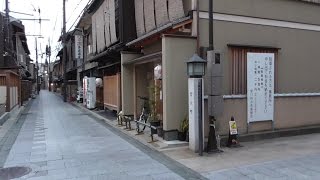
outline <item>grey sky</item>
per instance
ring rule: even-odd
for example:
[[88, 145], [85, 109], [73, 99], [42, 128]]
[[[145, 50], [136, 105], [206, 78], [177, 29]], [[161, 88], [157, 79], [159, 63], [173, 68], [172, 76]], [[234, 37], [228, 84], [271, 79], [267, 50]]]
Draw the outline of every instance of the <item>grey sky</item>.
[[[22, 15], [13, 13], [9, 14], [17, 19], [22, 18], [39, 18], [39, 13], [33, 10], [40, 8], [41, 10], [41, 18], [46, 19], [50, 19], [50, 21], [42, 21], [41, 26], [41, 32], [40, 29], [40, 25], [38, 21], [33, 21], [21, 20], [25, 26], [26, 34], [31, 35], [36, 35], [40, 34], [45, 38], [41, 39], [38, 39], [38, 46], [39, 54], [45, 52], [45, 47], [48, 43], [50, 38], [52, 50], [52, 54], [51, 59], [55, 60], [56, 55], [59, 48], [59, 44], [57, 41], [61, 34], [62, 28], [62, 0], [9, 0], [9, 6], [11, 11], [21, 12], [31, 14], [33, 14], [33, 16]], [[66, 7], [66, 19], [68, 20], [67, 25], [67, 30], [69, 30], [71, 26], [79, 16], [83, 9], [87, 4], [91, 0], [67, 0]], [[30, 49], [32, 59], [35, 60], [35, 37], [27, 36], [29, 49]], [[5, 0], [0, 3], [0, 9], [3, 11], [5, 8]], [[42, 60], [40, 55], [39, 58], [39, 62], [44, 62], [45, 60], [44, 55]]]

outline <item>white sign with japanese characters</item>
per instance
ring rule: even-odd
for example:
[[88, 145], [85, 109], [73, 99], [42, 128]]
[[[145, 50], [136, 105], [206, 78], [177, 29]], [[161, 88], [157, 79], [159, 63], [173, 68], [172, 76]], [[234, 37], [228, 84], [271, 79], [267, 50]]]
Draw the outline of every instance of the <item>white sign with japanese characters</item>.
[[81, 35], [75, 35], [75, 59], [83, 59], [83, 36]]
[[274, 59], [275, 57], [273, 53], [247, 53], [247, 86], [248, 122], [266, 121], [271, 120], [273, 121], [274, 117]]

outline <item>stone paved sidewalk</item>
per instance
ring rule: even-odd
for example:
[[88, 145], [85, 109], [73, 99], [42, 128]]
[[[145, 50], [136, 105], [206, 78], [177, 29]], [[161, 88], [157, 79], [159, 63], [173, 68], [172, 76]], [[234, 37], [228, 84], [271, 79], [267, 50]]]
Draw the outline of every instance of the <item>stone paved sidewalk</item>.
[[207, 154], [205, 153], [203, 157], [200, 157], [186, 148], [163, 151], [163, 153], [190, 168], [200, 173], [209, 179], [217, 179], [221, 180], [232, 179], [253, 179], [257, 180], [264, 179], [268, 179], [272, 180], [277, 179], [285, 180], [298, 179], [312, 179], [316, 180], [320, 179], [320, 134], [309, 134], [311, 135], [296, 136], [251, 142], [242, 143], [243, 147], [233, 149], [223, 148], [224, 152], [217, 154]]
[[[228, 179], [232, 180], [235, 179], [251, 179], [255, 180], [266, 179], [274, 180], [279, 179], [320, 179], [320, 134], [314, 134], [273, 139], [251, 142], [242, 143], [243, 147], [233, 149], [223, 148], [224, 152], [217, 154], [207, 154], [205, 153], [203, 157], [199, 157], [196, 153], [192, 152], [186, 147], [180, 147], [168, 148], [160, 141], [153, 143], [148, 143], [149, 139], [146, 135], [139, 136], [135, 136], [133, 132], [124, 131], [121, 127], [117, 127], [116, 122], [104, 120], [114, 128], [118, 128], [121, 132], [131, 136], [152, 148], [162, 153], [193, 170], [199, 173], [209, 179], [225, 180]], [[91, 113], [92, 111], [85, 110]]]
[[274, 139], [254, 142], [243, 143], [244, 147], [235, 149], [223, 148], [224, 152], [220, 154], [205, 154], [201, 157], [187, 149], [187, 147], [181, 147], [165, 149], [159, 148], [159, 152], [154, 149], [158, 147], [144, 145], [139, 141], [144, 139], [131, 138], [121, 130], [117, 130], [115, 126], [107, 125], [103, 120], [93, 116], [89, 111], [80, 110], [67, 103], [63, 103], [59, 97], [43, 90], [39, 98], [33, 101], [29, 109], [24, 112], [14, 128], [14, 132], [18, 130], [20, 125], [23, 125], [11, 149], [0, 147], [6, 152], [10, 149], [10, 153], [0, 153], [1, 159], [6, 159], [5, 167], [20, 166], [31, 167], [33, 172], [19, 179], [43, 180], [60, 179], [160, 179], [216, 179], [220, 180], [247, 179], [272, 179], [320, 179], [320, 134], [315, 134]]
[[41, 180], [66, 179], [169, 179], [198, 179], [203, 178], [199, 174], [195, 173], [164, 156], [142, 145], [135, 144], [119, 136], [97, 121], [88, 116], [88, 114], [77, 109], [69, 104], [65, 103], [57, 96], [46, 91], [41, 91], [40, 96], [32, 102], [30, 110], [24, 116], [24, 123], [18, 136], [6, 160], [5, 167], [22, 166], [31, 167], [33, 172], [19, 179]]

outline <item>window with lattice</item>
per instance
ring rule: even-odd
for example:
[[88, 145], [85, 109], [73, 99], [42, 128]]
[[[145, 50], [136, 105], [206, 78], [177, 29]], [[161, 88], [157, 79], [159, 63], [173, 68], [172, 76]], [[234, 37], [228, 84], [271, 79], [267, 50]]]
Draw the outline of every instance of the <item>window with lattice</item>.
[[277, 92], [277, 79], [278, 49], [276, 48], [271, 48], [253, 47], [231, 46], [229, 46], [230, 52], [230, 59], [231, 63], [230, 68], [230, 90], [232, 95], [246, 95], [247, 93], [247, 53], [253, 52], [254, 53], [274, 53], [275, 57], [275, 92]]

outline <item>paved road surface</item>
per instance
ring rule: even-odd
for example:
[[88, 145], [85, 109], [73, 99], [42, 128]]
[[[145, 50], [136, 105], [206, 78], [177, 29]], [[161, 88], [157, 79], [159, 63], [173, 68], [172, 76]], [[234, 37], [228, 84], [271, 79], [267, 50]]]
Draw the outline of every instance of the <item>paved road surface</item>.
[[[27, 166], [32, 168], [32, 173], [22, 178], [31, 180], [56, 179], [129, 179], [184, 179], [179, 175], [188, 175], [185, 169], [179, 165], [168, 167], [162, 165], [171, 161], [164, 158], [163, 163], [160, 156], [159, 161], [149, 157], [156, 153], [146, 147], [138, 148], [111, 131], [101, 123], [67, 103], [63, 103], [60, 97], [46, 91], [41, 91], [40, 97], [33, 101], [29, 110], [22, 115], [24, 122], [15, 142], [12, 147], [5, 163], [5, 167], [20, 166]], [[147, 149], [149, 153], [143, 152], [143, 149]]]
[[[265, 179], [276, 180], [281, 179], [320, 179], [320, 150], [315, 152], [316, 147], [320, 147], [320, 139], [309, 137], [313, 135], [294, 137], [296, 139], [303, 139], [294, 144], [296, 148], [304, 148], [305, 153], [301, 153], [299, 157], [278, 160], [274, 158], [272, 161], [259, 163], [220, 170], [209, 171], [198, 173], [168, 158], [161, 153], [154, 151], [149, 148], [109, 127], [105, 124], [67, 103], [63, 103], [60, 97], [46, 91], [42, 91], [39, 97], [31, 102], [16, 125], [11, 129], [5, 141], [0, 140], [0, 165], [5, 167], [24, 166], [32, 168], [32, 172], [20, 179], [40, 180], [69, 179], [89, 180], [130, 179], [164, 179], [168, 180], [191, 179], [207, 179], [227, 180], [254, 179], [258, 180]], [[205, 164], [201, 169], [209, 169], [214, 166], [223, 166], [223, 162], [214, 162], [209, 159], [194, 158], [192, 164]], [[268, 156], [284, 150], [289, 153], [293, 151], [285, 150], [282, 140], [273, 140], [280, 146], [274, 146]], [[228, 161], [236, 161], [239, 156]]]

